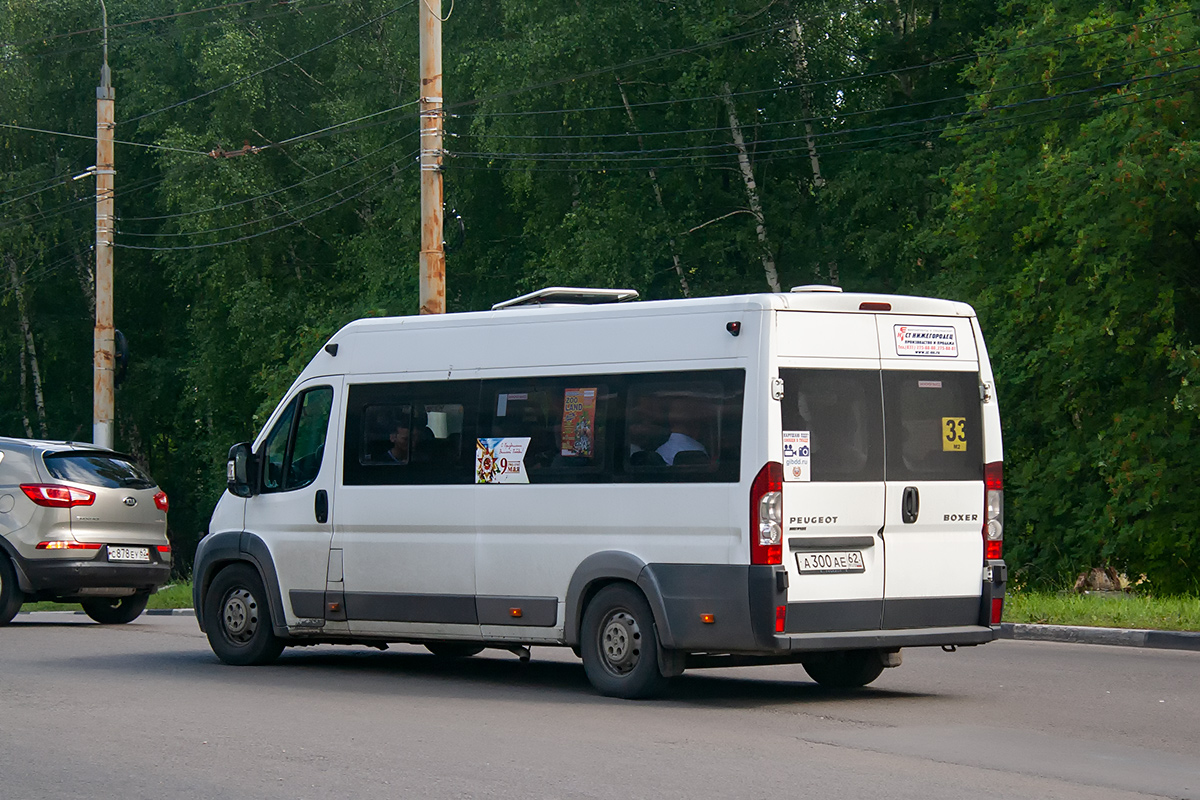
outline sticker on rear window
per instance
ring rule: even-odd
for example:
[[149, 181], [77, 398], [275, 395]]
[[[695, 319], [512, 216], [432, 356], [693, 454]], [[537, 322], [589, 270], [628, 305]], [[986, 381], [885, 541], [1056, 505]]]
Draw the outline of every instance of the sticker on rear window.
[[942, 450], [952, 452], [965, 452], [967, 446], [966, 419], [962, 417], [942, 417]]
[[506, 438], [481, 438], [477, 440], [476, 465], [476, 483], [530, 483], [523, 460], [528, 449], [530, 437], [508, 437]]
[[894, 325], [896, 354], [900, 356], [954, 357], [958, 355], [954, 328], [949, 326], [928, 326]]
[[811, 481], [811, 456], [810, 431], [783, 431], [783, 442], [784, 481]]

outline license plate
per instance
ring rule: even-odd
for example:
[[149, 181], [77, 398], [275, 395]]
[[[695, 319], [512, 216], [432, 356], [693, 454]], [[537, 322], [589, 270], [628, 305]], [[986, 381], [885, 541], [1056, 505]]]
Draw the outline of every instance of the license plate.
[[799, 573], [860, 573], [866, 571], [861, 551], [834, 551], [832, 552], [801, 552], [796, 554], [798, 569]]
[[107, 547], [108, 561], [145, 562], [150, 561], [149, 549], [144, 547], [111, 546]]

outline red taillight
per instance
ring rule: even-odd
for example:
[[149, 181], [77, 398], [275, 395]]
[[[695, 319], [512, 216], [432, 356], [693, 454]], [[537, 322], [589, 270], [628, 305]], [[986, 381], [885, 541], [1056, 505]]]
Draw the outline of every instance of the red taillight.
[[783, 468], [780, 462], [768, 462], [760, 470], [753, 482], [750, 495], [750, 541], [751, 565], [782, 565], [782, 498]]
[[775, 633], [784, 633], [786, 625], [786, 605], [782, 605], [776, 607]]
[[1003, 598], [992, 598], [991, 617], [991, 624], [1000, 624], [1002, 618]]
[[37, 544], [35, 549], [44, 550], [97, 550], [102, 547], [102, 543], [84, 543], [72, 541], [54, 540], [56, 541], [44, 541]]
[[89, 506], [94, 502], [96, 495], [90, 491], [74, 487], [49, 484], [21, 484], [20, 488], [29, 499], [39, 506], [54, 508], [68, 508], [76, 506]]
[[869, 301], [860, 303], [859, 309], [865, 311], [869, 311], [886, 312], [891, 311], [891, 304], [887, 302], [871, 302]]
[[160, 491], [154, 495], [154, 503], [157, 508], [165, 513], [169, 511], [169, 503], [167, 493]]
[[168, 543], [168, 545], [157, 545], [157, 552], [167, 554], [171, 552], [171, 547]]
[[997, 560], [1002, 558], [1003, 544], [1003, 485], [1002, 462], [992, 462], [984, 465], [985, 495], [984, 522], [982, 531], [985, 547], [985, 560]]

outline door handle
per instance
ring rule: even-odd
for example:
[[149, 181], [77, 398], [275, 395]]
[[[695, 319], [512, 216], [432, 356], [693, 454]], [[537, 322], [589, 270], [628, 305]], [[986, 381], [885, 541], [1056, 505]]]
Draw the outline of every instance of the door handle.
[[315, 494], [314, 507], [315, 517], [318, 524], [325, 524], [328, 520], [329, 503], [326, 490], [320, 489]]
[[902, 500], [902, 519], [904, 523], [909, 524], [916, 522], [919, 514], [919, 493], [917, 487], [909, 486], [904, 489]]

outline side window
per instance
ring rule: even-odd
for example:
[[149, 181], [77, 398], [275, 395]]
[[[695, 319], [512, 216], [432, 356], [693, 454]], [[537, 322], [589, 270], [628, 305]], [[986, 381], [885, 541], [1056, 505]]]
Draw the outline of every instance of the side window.
[[779, 371], [785, 387], [781, 410], [783, 433], [807, 435], [810, 446], [810, 481], [883, 481], [884, 474], [883, 406], [879, 370], [845, 370], [784, 368]]
[[295, 398], [283, 412], [265, 441], [261, 451], [263, 464], [262, 487], [264, 492], [288, 491], [306, 487], [315, 480], [320, 470], [332, 407], [333, 391], [331, 387], [319, 387], [307, 390]]
[[888, 449], [887, 458], [887, 477], [888, 481], [980, 480], [982, 476], [982, 417], [977, 374], [973, 372], [885, 371], [883, 378]]
[[658, 482], [736, 480], [739, 468], [744, 372], [686, 373], [631, 377], [624, 397], [622, 470], [632, 480]]
[[603, 377], [585, 376], [569, 378], [502, 380], [485, 383], [482, 398], [485, 422], [483, 435], [489, 438], [527, 442], [523, 460], [524, 470], [530, 483], [595, 481], [610, 480], [604, 476], [609, 435], [608, 416], [614, 393]]
[[474, 453], [474, 397], [478, 390], [477, 381], [398, 384], [362, 384], [349, 387], [344, 481], [349, 485], [440, 484], [470, 483]]

